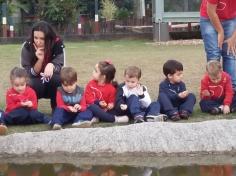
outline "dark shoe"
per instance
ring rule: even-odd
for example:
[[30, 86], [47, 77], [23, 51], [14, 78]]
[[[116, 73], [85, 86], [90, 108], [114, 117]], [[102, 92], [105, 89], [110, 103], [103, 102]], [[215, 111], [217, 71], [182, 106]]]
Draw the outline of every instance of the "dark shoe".
[[134, 117], [134, 123], [143, 123], [144, 121], [144, 117], [142, 115], [138, 115]]
[[211, 115], [217, 115], [221, 113], [221, 109], [217, 107], [215, 107], [211, 109], [210, 112]]
[[188, 120], [188, 119], [190, 115], [190, 113], [188, 111], [184, 110], [180, 111], [180, 114], [179, 115], [181, 119]]
[[179, 113], [173, 113], [170, 117], [171, 120], [173, 121], [177, 121], [181, 120], [180, 115], [179, 117]]
[[231, 113], [235, 113], [236, 111], [236, 107], [232, 107], [230, 110]]

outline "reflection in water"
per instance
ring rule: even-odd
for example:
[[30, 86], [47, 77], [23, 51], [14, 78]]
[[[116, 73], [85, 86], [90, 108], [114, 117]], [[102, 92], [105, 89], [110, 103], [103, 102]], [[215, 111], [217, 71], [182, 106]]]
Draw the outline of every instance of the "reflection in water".
[[236, 167], [229, 164], [229, 165], [195, 166], [183, 166], [169, 167], [160, 169], [156, 168], [141, 167], [119, 166], [96, 166], [86, 165], [76, 166], [69, 164], [27, 164], [23, 165], [11, 164], [0, 164], [0, 176], [236, 176], [235, 171]]

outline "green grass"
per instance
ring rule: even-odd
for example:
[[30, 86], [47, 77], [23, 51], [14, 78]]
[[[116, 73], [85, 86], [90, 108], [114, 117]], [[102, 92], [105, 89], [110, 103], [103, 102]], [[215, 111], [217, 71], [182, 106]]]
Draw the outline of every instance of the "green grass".
[[[141, 82], [146, 85], [153, 100], [156, 100], [157, 96], [159, 83], [164, 79], [164, 75], [162, 73], [162, 67], [164, 62], [168, 59], [176, 59], [182, 62], [184, 66], [184, 81], [188, 90], [196, 95], [197, 101], [193, 116], [187, 121], [180, 121], [183, 122], [191, 122], [215, 119], [229, 118], [229, 119], [233, 118], [232, 114], [225, 116], [210, 116], [200, 112], [198, 103], [199, 97], [200, 80], [205, 71], [205, 62], [206, 64], [204, 49], [202, 45], [181, 46], [182, 45], [166, 46], [160, 46], [155, 44], [148, 40], [119, 40], [115, 41], [96, 41], [65, 43], [66, 46], [67, 66], [72, 66], [78, 71], [78, 85], [85, 86], [87, 82], [91, 79], [92, 71], [96, 63], [101, 60], [108, 59], [112, 60], [117, 69], [116, 79], [119, 83], [123, 81], [123, 70], [129, 65], [135, 65], [141, 67], [142, 71], [142, 75]], [[0, 107], [4, 109], [5, 103], [5, 95], [6, 89], [10, 86], [9, 79], [9, 71], [15, 66], [19, 66], [19, 61], [21, 46], [20, 44], [16, 45], [0, 45], [0, 62], [2, 63], [0, 66], [1, 71], [0, 90]], [[43, 125], [32, 125], [23, 127], [16, 126], [8, 128], [10, 133], [29, 131], [38, 131], [47, 130], [50, 128]], [[39, 100], [39, 110], [50, 115], [49, 101], [47, 100]]]

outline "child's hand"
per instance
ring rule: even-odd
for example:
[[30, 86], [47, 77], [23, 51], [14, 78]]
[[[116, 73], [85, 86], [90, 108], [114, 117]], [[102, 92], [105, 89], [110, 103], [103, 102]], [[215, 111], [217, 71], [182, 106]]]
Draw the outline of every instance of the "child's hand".
[[178, 94], [179, 97], [182, 98], [186, 98], [189, 94], [188, 90], [184, 91]]
[[100, 101], [99, 104], [102, 108], [106, 108], [107, 107], [107, 103], [104, 101]]
[[68, 106], [68, 108], [70, 112], [74, 112], [74, 113], [78, 112], [78, 110], [72, 106]]
[[108, 103], [107, 108], [109, 110], [113, 109], [114, 105], [113, 103]]
[[24, 101], [20, 103], [22, 104], [21, 105], [25, 107], [32, 107], [33, 105], [32, 101]]
[[201, 96], [206, 96], [204, 97], [209, 96], [210, 96], [210, 92], [207, 90], [203, 90], [201, 94], [203, 95]]
[[140, 96], [144, 94], [143, 90], [143, 86], [142, 85], [138, 85], [137, 90], [138, 95]]
[[223, 108], [223, 114], [227, 114], [230, 113], [230, 107], [228, 105], [224, 105]]
[[81, 106], [79, 104], [75, 104], [74, 107], [77, 111], [81, 110]]
[[122, 110], [124, 111], [127, 110], [127, 105], [125, 104], [120, 104], [121, 111]]

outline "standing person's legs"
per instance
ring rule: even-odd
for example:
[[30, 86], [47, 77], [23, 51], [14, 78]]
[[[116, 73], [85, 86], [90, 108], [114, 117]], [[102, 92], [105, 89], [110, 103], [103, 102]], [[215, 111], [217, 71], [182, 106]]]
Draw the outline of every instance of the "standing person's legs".
[[[231, 53], [227, 53], [227, 43], [224, 43], [222, 48], [223, 66], [223, 70], [225, 71], [231, 76], [232, 82], [233, 87], [236, 92], [236, 57]], [[236, 18], [229, 20], [227, 20], [223, 21], [222, 24], [224, 30], [225, 40], [232, 36], [233, 33], [236, 29]]]
[[206, 54], [207, 60], [208, 61], [213, 60], [211, 59], [216, 59], [220, 60], [221, 58], [221, 52], [219, 47], [218, 46], [218, 36], [217, 32], [211, 23], [209, 19], [201, 17], [200, 20], [200, 25], [201, 33], [203, 40]]
[[53, 74], [53, 75], [49, 82], [48, 83], [44, 83], [46, 84], [46, 88], [45, 93], [46, 91], [46, 97], [49, 98], [50, 98], [51, 106], [51, 107], [53, 111], [56, 107], [56, 97], [57, 89], [60, 85], [61, 87], [60, 75], [58, 74]]

